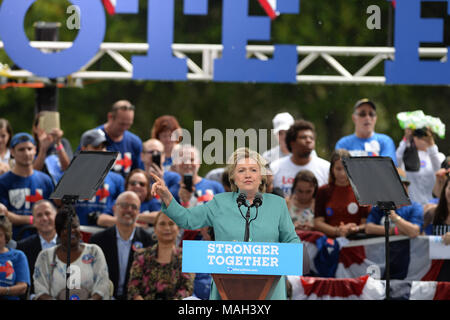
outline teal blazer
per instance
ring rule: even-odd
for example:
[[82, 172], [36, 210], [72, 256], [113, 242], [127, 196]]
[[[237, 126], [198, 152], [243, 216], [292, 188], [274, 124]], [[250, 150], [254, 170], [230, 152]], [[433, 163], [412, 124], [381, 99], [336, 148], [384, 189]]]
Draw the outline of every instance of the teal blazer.
[[[162, 202], [162, 211], [176, 223], [181, 228], [192, 230], [208, 226], [214, 227], [215, 241], [244, 241], [245, 221], [238, 209], [236, 200], [239, 192], [227, 192], [214, 195], [213, 199], [205, 204], [187, 209], [183, 207], [173, 198], [168, 207]], [[263, 204], [258, 210], [258, 216], [250, 225], [250, 242], [267, 242], [300, 243], [300, 239], [296, 233], [285, 200], [279, 196], [267, 193], [263, 193]], [[271, 299], [281, 300], [286, 299], [285, 277], [281, 277], [277, 284], [269, 294], [268, 298]], [[210, 300], [216, 300], [221, 298], [213, 281], [211, 289]], [[251, 219], [255, 218], [256, 214], [256, 208], [252, 207], [250, 213]], [[247, 207], [241, 207], [244, 217], [247, 211]]]

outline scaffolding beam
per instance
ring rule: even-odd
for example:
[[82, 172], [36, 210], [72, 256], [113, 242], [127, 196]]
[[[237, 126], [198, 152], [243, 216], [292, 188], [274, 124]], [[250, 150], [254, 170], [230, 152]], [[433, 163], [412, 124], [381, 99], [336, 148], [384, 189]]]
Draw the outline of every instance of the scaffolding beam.
[[[298, 61], [296, 72], [296, 79], [298, 84], [313, 84], [317, 83], [330, 84], [375, 84], [382, 85], [386, 83], [386, 78], [377, 68], [387, 60], [393, 60], [395, 56], [395, 48], [389, 47], [344, 47], [322, 46], [297, 46]], [[79, 83], [83, 80], [132, 80], [133, 67], [130, 61], [132, 55], [145, 55], [150, 47], [147, 43], [112, 43], [102, 43], [98, 52], [83, 68], [67, 77], [58, 79], [58, 82], [69, 83]], [[172, 48], [174, 56], [187, 59], [188, 72], [187, 81], [213, 81], [214, 60], [221, 57], [223, 48], [222, 44], [173, 44]], [[6, 67], [5, 61], [0, 61], [0, 78], [11, 78], [20, 82], [45, 82], [49, 80], [36, 76], [26, 70], [11, 70]], [[264, 61], [270, 59], [274, 52], [274, 46], [268, 45], [247, 45], [247, 57]], [[30, 46], [45, 51], [51, 50], [56, 51], [67, 49], [72, 46], [72, 42], [65, 42], [31, 41]], [[447, 61], [447, 48], [419, 48], [419, 54], [420, 58], [434, 59], [442, 61]], [[340, 60], [349, 58], [362, 57], [367, 60], [354, 72], [350, 71], [348, 67]], [[95, 70], [96, 64], [106, 57], [112, 59], [115, 64], [114, 70]], [[319, 60], [323, 61], [322, 68], [315, 67], [316, 74], [308, 71]], [[4, 52], [3, 47], [3, 42], [0, 41], [0, 52]]]

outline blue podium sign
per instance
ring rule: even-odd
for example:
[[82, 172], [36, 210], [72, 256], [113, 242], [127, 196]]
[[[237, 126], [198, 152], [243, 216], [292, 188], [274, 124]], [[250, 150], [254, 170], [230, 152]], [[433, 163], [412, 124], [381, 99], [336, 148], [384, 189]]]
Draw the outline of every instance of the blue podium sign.
[[299, 243], [266, 243], [244, 242], [204, 241], [196, 241], [184, 240], [183, 245], [182, 272], [189, 273], [237, 274], [262, 275], [302, 275], [303, 257], [303, 245]]

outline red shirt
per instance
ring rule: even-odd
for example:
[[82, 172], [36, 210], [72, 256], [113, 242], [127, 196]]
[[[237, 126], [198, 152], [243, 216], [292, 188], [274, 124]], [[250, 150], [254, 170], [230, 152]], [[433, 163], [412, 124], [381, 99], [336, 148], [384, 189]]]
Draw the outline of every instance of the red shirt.
[[350, 185], [344, 187], [340, 186], [332, 185], [327, 184], [319, 188], [316, 196], [315, 205], [315, 217], [324, 217], [327, 224], [334, 226], [339, 226], [341, 221], [345, 224], [350, 223], [361, 224], [361, 218], [367, 218], [371, 207], [363, 207], [358, 205], [356, 198]]

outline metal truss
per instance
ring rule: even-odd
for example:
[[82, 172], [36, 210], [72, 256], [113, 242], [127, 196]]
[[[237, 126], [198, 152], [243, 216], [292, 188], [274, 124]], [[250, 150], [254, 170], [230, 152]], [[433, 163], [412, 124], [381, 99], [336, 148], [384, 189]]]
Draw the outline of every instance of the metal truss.
[[[384, 70], [384, 68], [375, 69], [386, 60], [394, 60], [395, 48], [387, 47], [342, 47], [320, 46], [297, 46], [298, 60], [296, 71], [297, 83], [313, 84], [317, 83], [328, 84], [385, 84], [386, 80], [380, 69]], [[149, 45], [145, 43], [103, 43], [98, 52], [82, 69], [63, 79], [57, 79], [58, 82], [62, 82], [68, 85], [82, 85], [82, 80], [131, 80], [133, 67], [130, 61], [132, 55], [146, 55]], [[174, 56], [187, 59], [188, 73], [186, 78], [190, 81], [213, 81], [214, 60], [221, 57], [223, 46], [219, 44], [172, 44]], [[50, 80], [34, 76], [31, 72], [24, 70], [11, 70], [0, 61], [0, 79], [11, 78], [21, 82], [47, 82]], [[262, 60], [268, 60], [273, 56], [274, 46], [266, 45], [247, 45], [247, 57]], [[48, 52], [62, 50], [69, 48], [73, 42], [57, 42], [31, 41], [30, 46]], [[447, 48], [419, 48], [419, 54], [421, 58], [430, 58], [446, 61], [447, 57]], [[111, 58], [117, 66], [115, 71], [104, 71], [94, 70], [97, 63], [106, 57]], [[356, 72], [350, 72], [339, 59], [349, 61], [349, 58], [364, 57], [356, 61], [366, 60]], [[315, 62], [322, 59], [321, 68], [315, 67], [314, 70], [321, 69], [321, 74], [309, 74], [308, 71]], [[0, 40], [0, 51], [3, 50], [3, 44]], [[351, 61], [353, 68], [355, 61]]]

